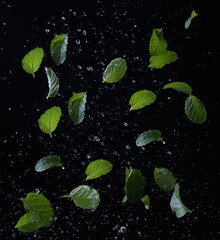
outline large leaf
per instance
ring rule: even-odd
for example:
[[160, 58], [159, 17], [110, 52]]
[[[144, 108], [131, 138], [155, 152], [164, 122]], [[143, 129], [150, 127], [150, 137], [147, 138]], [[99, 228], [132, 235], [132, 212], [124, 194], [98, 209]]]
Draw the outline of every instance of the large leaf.
[[130, 110], [135, 110], [140, 109], [146, 106], [151, 104], [152, 103], [156, 100], [156, 96], [152, 91], [146, 90], [142, 90], [135, 92], [131, 97], [129, 103], [131, 107]]
[[33, 193], [35, 192], [31, 192], [27, 194], [26, 198], [22, 198], [25, 210], [28, 211], [31, 216], [32, 216], [36, 223], [43, 227], [47, 227], [51, 225], [53, 221], [54, 215], [53, 210], [49, 202], [46, 197], [45, 197], [41, 194]]
[[182, 217], [187, 213], [191, 213], [193, 212], [189, 209], [182, 203], [179, 192], [179, 185], [178, 182], [175, 186], [173, 194], [171, 198], [170, 204], [171, 210], [175, 212], [177, 218], [181, 218]]
[[35, 73], [39, 68], [43, 58], [44, 54], [44, 52], [42, 48], [37, 47], [26, 54], [22, 60], [22, 66], [25, 72], [26, 72], [33, 75], [33, 77], [35, 77]]
[[74, 124], [80, 124], [83, 120], [85, 116], [85, 110], [86, 98], [87, 96], [85, 92], [81, 93], [75, 93], [69, 100], [68, 105], [68, 109], [69, 115], [71, 119]]
[[194, 123], [200, 124], [204, 122], [206, 122], [205, 121], [207, 117], [207, 113], [204, 104], [196, 97], [192, 95], [191, 95], [186, 99], [185, 104], [185, 113], [190, 120]]
[[63, 197], [67, 197], [72, 198], [76, 206], [85, 209], [96, 209], [98, 206], [100, 202], [100, 198], [99, 194], [96, 190], [91, 187], [87, 185], [81, 185], [71, 191], [70, 195], [66, 195]]
[[161, 135], [161, 132], [158, 130], [150, 130], [146, 131], [141, 134], [140, 134], [136, 140], [136, 146], [141, 147], [150, 143], [154, 141], [161, 141], [163, 142]]
[[55, 166], [58, 167], [63, 167], [60, 161], [61, 161], [61, 158], [59, 156], [55, 155], [49, 155], [45, 157], [44, 157], [39, 160], [35, 166], [35, 171], [40, 172], [44, 171], [50, 168]]
[[112, 83], [117, 82], [123, 78], [127, 69], [127, 67], [125, 59], [121, 58], [117, 58], [113, 60], [112, 60], [105, 70], [103, 74], [103, 82]]
[[48, 81], [49, 91], [47, 96], [47, 100], [48, 98], [55, 97], [58, 93], [59, 89], [59, 85], [60, 83], [58, 78], [55, 73], [51, 68], [45, 67], [45, 69]]
[[190, 25], [193, 18], [199, 15], [193, 10], [191, 13], [191, 16], [186, 20], [185, 25], [185, 29], [188, 29]]
[[85, 172], [87, 176], [86, 180], [93, 179], [97, 178], [110, 172], [111, 171], [113, 166], [112, 165], [109, 161], [102, 159], [97, 159], [99, 160], [92, 161], [87, 167]]
[[162, 189], [167, 192], [170, 192], [173, 188], [175, 186], [176, 180], [174, 176], [170, 170], [162, 167], [160, 168], [155, 168], [154, 171], [154, 178], [157, 185]]
[[20, 218], [15, 227], [21, 232], [33, 232], [39, 229], [40, 227], [41, 229], [41, 225], [37, 224], [35, 220], [30, 213], [27, 213], [25, 214]]
[[153, 33], [150, 40], [149, 48], [150, 54], [151, 56], [155, 56], [166, 52], [167, 47], [167, 43], [165, 39], [163, 38], [163, 34], [162, 29], [153, 29]]
[[50, 135], [50, 137], [52, 137], [52, 133], [56, 128], [59, 122], [61, 114], [61, 110], [60, 107], [55, 106], [49, 109], [43, 114], [41, 116], [38, 121], [40, 129], [45, 133]]
[[143, 196], [145, 189], [145, 181], [140, 170], [136, 169], [130, 168], [130, 171], [126, 170], [126, 180], [125, 189], [127, 200], [131, 203], [135, 203]]
[[165, 89], [173, 89], [183, 93], [191, 95], [190, 94], [192, 93], [192, 89], [187, 83], [183, 82], [172, 82], [167, 84], [162, 88]]
[[60, 65], [61, 64], [65, 61], [66, 57], [67, 46], [68, 42], [68, 35], [66, 34], [62, 34], [54, 37], [55, 38], [51, 41], [50, 48], [51, 56], [56, 65]]

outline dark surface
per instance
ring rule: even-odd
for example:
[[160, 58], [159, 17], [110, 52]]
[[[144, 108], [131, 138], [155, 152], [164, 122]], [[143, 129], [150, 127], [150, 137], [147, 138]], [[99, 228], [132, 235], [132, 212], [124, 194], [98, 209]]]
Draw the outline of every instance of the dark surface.
[[[219, 219], [219, 173], [218, 140], [219, 80], [217, 75], [219, 62], [216, 33], [213, 29], [217, 10], [208, 0], [193, 5], [193, 1], [174, 2], [164, 1], [126, 1], [122, 2], [102, 1], [79, 2], [69, 1], [54, 1], [52, 6], [18, 1], [1, 1], [1, 57], [0, 86], [1, 115], [0, 154], [1, 162], [0, 209], [1, 213], [0, 232], [1, 239], [130, 239], [205, 239], [214, 240], [220, 238]], [[19, 199], [33, 190], [45, 195], [50, 201], [55, 213], [54, 225], [31, 234], [21, 233], [14, 228], [18, 220], [25, 212]], [[155, 167], [167, 167], [173, 172], [180, 186], [180, 193], [183, 203], [194, 212], [178, 220], [168, 205], [172, 194], [164, 192], [154, 183], [153, 172]], [[187, 96], [172, 90], [162, 90], [163, 86], [170, 81], [185, 81], [193, 88], [193, 94], [204, 102], [208, 113], [207, 121], [201, 125], [194, 124], [188, 120], [184, 113], [184, 102]], [[159, 70], [148, 69], [149, 50], [149, 41], [153, 28], [163, 28], [164, 36], [168, 43], [168, 49], [177, 52], [179, 60]], [[142, 202], [134, 204], [123, 203], [125, 174], [125, 168], [130, 166], [140, 169], [146, 181], [146, 194], [150, 195], [151, 205], [150, 210], [145, 210]], [[73, 202], [62, 197], [80, 184], [87, 184], [97, 189], [100, 193], [101, 203], [95, 211], [85, 211], [76, 207]], [[37, 122], [42, 112], [55, 105], [61, 107], [63, 115], [52, 139], [40, 131]], [[67, 102], [74, 92], [87, 92], [86, 117], [80, 125], [74, 126], [68, 115]], [[116, 84], [102, 84], [102, 73], [109, 62], [116, 57], [123, 57], [127, 60], [128, 69], [124, 78]], [[68, 33], [69, 39], [66, 62], [57, 67], [51, 60], [49, 49], [50, 42], [56, 34]], [[44, 48], [45, 56], [35, 78], [22, 71], [21, 60], [25, 54], [37, 46]], [[112, 172], [98, 179], [85, 182], [85, 169], [89, 162], [102, 157], [112, 162], [114, 166]], [[140, 110], [130, 112], [128, 103], [132, 93], [142, 89], [152, 90], [158, 95], [155, 103]], [[54, 168], [42, 173], [36, 173], [34, 169], [37, 160], [49, 154], [56, 154], [61, 157], [65, 170]], [[135, 140], [139, 134], [150, 129], [160, 129], [164, 138], [165, 145], [159, 142], [151, 144], [142, 149], [135, 146]], [[46, 100], [48, 88], [44, 66], [50, 67], [56, 72], [61, 82], [59, 96]], [[192, 22], [188, 30], [183, 29], [185, 21], [193, 9], [199, 14]], [[126, 227], [126, 233], [121, 233], [121, 227]]]

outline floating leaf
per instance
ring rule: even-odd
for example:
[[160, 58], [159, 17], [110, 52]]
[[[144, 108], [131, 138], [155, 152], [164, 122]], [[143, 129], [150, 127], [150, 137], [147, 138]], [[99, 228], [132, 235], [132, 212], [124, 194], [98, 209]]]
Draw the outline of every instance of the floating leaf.
[[103, 74], [103, 82], [112, 83], [113, 83], [117, 82], [123, 78], [127, 69], [127, 67], [125, 59], [121, 58], [117, 58], [113, 60], [112, 60], [105, 70]]
[[150, 205], [150, 199], [148, 195], [145, 195], [145, 196], [141, 198], [141, 200], [144, 204], [145, 205], [145, 209], [149, 209]]
[[22, 66], [25, 72], [26, 72], [33, 75], [33, 77], [35, 77], [35, 73], [39, 68], [43, 58], [44, 54], [44, 52], [42, 48], [37, 47], [26, 54], [22, 60]]
[[51, 225], [53, 221], [54, 215], [53, 210], [49, 202], [46, 197], [41, 194], [33, 193], [35, 192], [31, 192], [27, 194], [26, 198], [21, 198], [21, 199], [23, 202], [25, 210], [28, 211], [31, 216], [32, 216], [36, 223], [43, 227], [47, 227]]
[[75, 93], [69, 100], [68, 105], [68, 109], [69, 115], [71, 119], [74, 124], [80, 124], [83, 120], [85, 116], [85, 108], [86, 100], [87, 96], [85, 92], [83, 93]]
[[164, 65], [169, 64], [177, 60], [178, 57], [176, 53], [172, 51], [166, 51], [166, 52], [155, 56], [151, 56], [149, 62], [150, 60], [150, 65], [147, 67], [156, 68], [154, 69], [159, 69], [163, 67]]
[[192, 89], [187, 83], [183, 82], [172, 82], [167, 84], [162, 88], [165, 89], [173, 89], [183, 93], [191, 95], [190, 94], [192, 93]]
[[167, 43], [165, 39], [163, 38], [163, 34], [162, 29], [153, 29], [153, 33], [151, 37], [149, 47], [150, 55], [152, 56], [156, 56], [160, 54], [165, 53], [167, 48]]
[[62, 34], [54, 37], [55, 38], [51, 41], [50, 48], [51, 56], [56, 65], [60, 65], [61, 64], [65, 61], [66, 57], [67, 46], [68, 42], [68, 35], [66, 34]]
[[50, 137], [52, 137], [52, 133], [56, 128], [59, 122], [61, 115], [61, 111], [60, 107], [55, 106], [49, 109], [43, 114], [41, 116], [38, 121], [41, 131], [45, 133], [50, 135]]
[[40, 172], [44, 171], [50, 168], [55, 166], [58, 167], [63, 167], [61, 163], [60, 164], [61, 158], [59, 156], [55, 155], [49, 155], [45, 157], [44, 157], [39, 160], [35, 166], [35, 171]]
[[131, 97], [129, 103], [131, 107], [130, 110], [135, 110], [140, 109], [146, 106], [151, 104], [152, 103], [156, 100], [156, 96], [152, 91], [146, 90], [142, 90], [135, 92]]
[[154, 171], [154, 178], [156, 182], [157, 185], [162, 189], [167, 192], [170, 192], [173, 188], [175, 186], [176, 180], [174, 176], [170, 170], [162, 167], [160, 168], [155, 168]]
[[41, 229], [41, 225], [39, 225], [39, 224], [35, 222], [35, 220], [30, 213], [25, 213], [27, 214], [23, 214], [25, 215], [21, 217], [15, 227], [21, 232], [33, 232], [39, 229], [40, 227]]
[[48, 81], [49, 91], [48, 96], [47, 94], [47, 99], [53, 97], [55, 97], [58, 93], [59, 89], [59, 85], [60, 83], [58, 78], [54, 72], [51, 68], [45, 67], [45, 69]]
[[188, 29], [190, 25], [193, 18], [199, 15], [193, 10], [191, 13], [191, 16], [186, 20], [185, 25], [185, 29]]
[[179, 186], [178, 182], [175, 186], [173, 194], [171, 198], [170, 204], [171, 210], [175, 212], [177, 218], [181, 218], [182, 217], [188, 212], [188, 213], [192, 213], [192, 211], [190, 210], [182, 203], [179, 192]]
[[101, 159], [97, 159], [99, 160], [92, 161], [87, 167], [85, 172], [87, 176], [86, 180], [93, 179], [97, 178], [110, 172], [111, 171], [113, 166], [112, 165], [109, 161]]
[[67, 197], [72, 198], [76, 206], [85, 209], [96, 209], [98, 206], [100, 202], [100, 198], [99, 194], [96, 190], [91, 187], [87, 185], [81, 185], [71, 191], [70, 195], [64, 195], [64, 197]]
[[136, 146], [141, 147], [150, 143], [154, 141], [161, 141], [163, 142], [161, 135], [161, 132], [158, 130], [150, 130], [146, 131], [141, 134], [140, 134], [136, 140]]
[[186, 99], [185, 104], [185, 113], [190, 120], [194, 123], [200, 124], [204, 122], [206, 122], [205, 121], [207, 117], [207, 113], [204, 104], [196, 97], [192, 95], [191, 95]]

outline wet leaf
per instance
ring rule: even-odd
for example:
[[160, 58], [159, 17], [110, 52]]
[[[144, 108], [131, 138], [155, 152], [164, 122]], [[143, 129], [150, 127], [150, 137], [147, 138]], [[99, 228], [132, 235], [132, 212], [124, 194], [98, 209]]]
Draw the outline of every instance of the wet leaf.
[[148, 67], [152, 68], [159, 69], [166, 65], [167, 64], [169, 64], [177, 60], [178, 57], [176, 53], [172, 51], [166, 51], [166, 52], [155, 56], [151, 56], [150, 59], [150, 65]]
[[21, 232], [33, 232], [39, 229], [40, 227], [41, 229], [41, 225], [39, 225], [39, 224], [35, 222], [35, 220], [30, 213], [27, 213], [25, 214], [20, 218], [15, 227]]
[[61, 158], [59, 156], [55, 155], [49, 155], [45, 157], [44, 157], [39, 160], [35, 166], [35, 171], [40, 172], [44, 171], [50, 168], [55, 166], [56, 167], [63, 167], [60, 161], [61, 161]]
[[49, 91], [47, 97], [47, 99], [53, 97], [54, 97], [58, 94], [59, 88], [60, 83], [58, 78], [55, 73], [51, 68], [45, 67], [45, 69], [48, 81]]
[[150, 130], [146, 131], [141, 134], [140, 134], [136, 140], [136, 146], [141, 147], [150, 143], [154, 141], [161, 141], [163, 142], [161, 135], [161, 132], [158, 130]]
[[156, 56], [160, 54], [165, 53], [167, 48], [167, 43], [165, 39], [163, 37], [163, 33], [162, 29], [153, 29], [153, 33], [151, 37], [149, 47], [150, 55], [152, 56]]
[[185, 25], [185, 29], [188, 29], [190, 25], [193, 18], [199, 15], [193, 10], [191, 13], [191, 16], [186, 20]]
[[183, 93], [191, 95], [190, 94], [192, 93], [192, 89], [187, 83], [183, 82], [172, 82], [167, 84], [162, 88], [165, 89], [173, 89]]
[[145, 209], [149, 209], [150, 205], [150, 199], [148, 195], [145, 195], [145, 196], [141, 198], [141, 200], [144, 204], [145, 205]]

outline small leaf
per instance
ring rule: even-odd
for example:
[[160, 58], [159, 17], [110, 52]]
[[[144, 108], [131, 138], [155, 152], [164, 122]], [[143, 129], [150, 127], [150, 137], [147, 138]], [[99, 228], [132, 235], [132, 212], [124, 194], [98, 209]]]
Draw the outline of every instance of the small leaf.
[[39, 224], [35, 222], [35, 220], [30, 213], [27, 213], [25, 214], [20, 218], [15, 227], [21, 232], [33, 232], [39, 229], [40, 227], [41, 229], [41, 225], [39, 225]]
[[59, 85], [60, 83], [58, 78], [54, 72], [51, 68], [45, 67], [45, 69], [48, 81], [49, 91], [47, 97], [47, 99], [53, 97], [55, 97], [58, 93], [59, 89]]
[[191, 13], [191, 16], [186, 20], [185, 25], [185, 29], [188, 29], [190, 25], [193, 18], [199, 15], [193, 10]]
[[207, 113], [204, 105], [198, 98], [192, 95], [191, 95], [186, 99], [185, 104], [185, 113], [190, 120], [194, 123], [201, 124], [205, 121], [207, 117]]
[[179, 192], [179, 186], [178, 182], [175, 186], [173, 194], [171, 198], [170, 204], [171, 210], [175, 212], [177, 218], [181, 218], [182, 217], [188, 212], [188, 213], [192, 213], [192, 211], [190, 210], [182, 203]]
[[66, 195], [63, 197], [67, 197], [72, 198], [76, 206], [85, 209], [96, 209], [98, 206], [100, 202], [100, 198], [99, 194], [96, 190], [91, 187], [87, 185], [81, 185], [71, 191], [70, 195]]
[[131, 169], [128, 172], [126, 168], [126, 180], [125, 189], [127, 200], [131, 203], [136, 203], [142, 196], [145, 190], [145, 181], [140, 171], [141, 170], [129, 168]]
[[51, 56], [56, 65], [60, 65], [61, 64], [65, 61], [66, 57], [67, 46], [68, 42], [68, 35], [66, 34], [62, 34], [54, 37], [55, 38], [51, 41], [50, 48]]
[[47, 227], [51, 225], [53, 221], [54, 215], [53, 210], [49, 202], [46, 197], [41, 194], [33, 193], [35, 192], [31, 192], [27, 194], [26, 198], [23, 198], [21, 199], [23, 202], [25, 210], [28, 211], [31, 216], [32, 216], [36, 223], [43, 227]]
[[163, 38], [163, 34], [162, 29], [153, 29], [153, 33], [151, 37], [149, 47], [150, 55], [152, 56], [156, 56], [160, 54], [165, 53], [167, 48], [167, 43], [165, 39]]
[[123, 78], [127, 69], [127, 67], [125, 59], [121, 58], [117, 58], [113, 60], [112, 60], [105, 70], [103, 74], [103, 82], [112, 83], [113, 83], [117, 82]]
[[152, 91], [146, 90], [142, 90], [135, 92], [131, 97], [129, 103], [131, 107], [130, 110], [135, 110], [140, 109], [146, 106], [151, 104], [152, 103], [156, 100], [156, 96]]
[[35, 74], [34, 74], [39, 68], [43, 58], [44, 54], [44, 52], [42, 48], [37, 47], [26, 54], [22, 60], [22, 66], [25, 72], [26, 72], [33, 75], [34, 78], [35, 76]]
[[147, 209], [148, 210], [150, 206], [150, 199], [148, 195], [145, 195], [145, 196], [141, 198], [141, 200], [145, 205], [145, 209]]
[[52, 133], [56, 128], [59, 122], [61, 115], [61, 111], [60, 107], [55, 106], [49, 109], [43, 114], [41, 116], [38, 121], [41, 131], [45, 133], [50, 135], [50, 137], [52, 137]]
[[158, 130], [150, 130], [146, 131], [139, 135], [136, 141], [136, 146], [141, 147], [150, 143], [154, 141], [160, 141], [164, 142], [163, 141], [161, 137], [161, 132]]
[[178, 57], [176, 53], [172, 51], [167, 51], [164, 53], [160, 54], [156, 56], [151, 56], [150, 59], [150, 65], [147, 67], [156, 68], [154, 69], [159, 69], [163, 67], [164, 65], [169, 64], [177, 60]]
[[173, 89], [183, 93], [191, 95], [190, 94], [192, 93], [192, 89], [187, 83], [183, 82], [172, 82], [167, 84], [162, 88], [165, 89]]
[[99, 160], [92, 161], [87, 167], [85, 172], [87, 176], [86, 180], [93, 179], [97, 178], [110, 172], [111, 171], [113, 166], [112, 165], [109, 161], [101, 159], [97, 159]]
[[44, 157], [39, 160], [35, 166], [35, 171], [40, 172], [44, 171], [50, 168], [55, 166], [58, 167], [62, 167], [62, 164], [60, 163], [61, 159], [59, 156], [55, 155], [49, 155], [45, 157]]
[[154, 171], [154, 178], [156, 182], [157, 185], [163, 190], [167, 192], [170, 192], [173, 188], [175, 186], [176, 180], [174, 176], [170, 170], [162, 167], [160, 168], [155, 168]]

